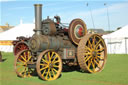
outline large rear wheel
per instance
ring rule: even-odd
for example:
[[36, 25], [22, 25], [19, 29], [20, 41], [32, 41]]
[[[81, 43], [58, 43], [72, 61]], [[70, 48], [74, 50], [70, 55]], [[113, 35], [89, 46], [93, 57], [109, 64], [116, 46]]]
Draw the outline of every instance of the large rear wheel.
[[105, 43], [101, 36], [97, 34], [88, 34], [82, 38], [78, 46], [77, 52], [78, 62], [82, 70], [86, 71], [87, 72], [94, 73], [102, 71], [106, 62], [107, 56], [107, 51]]

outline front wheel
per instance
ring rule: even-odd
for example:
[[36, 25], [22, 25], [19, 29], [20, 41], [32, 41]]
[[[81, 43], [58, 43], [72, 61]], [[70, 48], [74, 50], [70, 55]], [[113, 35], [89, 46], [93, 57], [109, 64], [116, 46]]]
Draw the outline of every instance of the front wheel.
[[38, 56], [38, 58], [36, 66], [37, 72], [39, 76], [41, 79], [50, 81], [51, 80], [55, 80], [60, 76], [62, 69], [62, 61], [60, 56], [55, 52], [51, 50], [47, 50], [43, 52]]
[[16, 55], [14, 63], [14, 67], [17, 75], [20, 77], [24, 78], [25, 77], [31, 77], [34, 71], [34, 69], [33, 69], [29, 67], [28, 68], [28, 63], [33, 61], [31, 61], [32, 57], [31, 52], [30, 50], [23, 50], [21, 51]]

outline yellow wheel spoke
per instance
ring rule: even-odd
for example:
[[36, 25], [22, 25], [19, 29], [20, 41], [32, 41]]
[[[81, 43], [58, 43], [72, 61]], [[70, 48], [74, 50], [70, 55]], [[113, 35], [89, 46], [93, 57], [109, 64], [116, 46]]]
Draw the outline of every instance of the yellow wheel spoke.
[[53, 68], [52, 70], [51, 68], [53, 76], [54, 78], [55, 75]]
[[24, 51], [24, 55], [25, 61], [27, 58], [26, 57], [26, 53]]
[[42, 74], [43, 77], [46, 72], [46, 69], [45, 69]]
[[95, 64], [96, 63], [92, 62], [93, 71], [95, 72]]
[[47, 59], [47, 55], [45, 53], [44, 58], [46, 61]]
[[95, 47], [96, 49], [99, 45], [99, 43], [103, 40], [101, 39], [96, 43], [96, 47]]
[[94, 49], [95, 47], [95, 35], [93, 38], [93, 43], [92, 41], [93, 47]]
[[99, 63], [94, 59], [95, 64], [99, 67]]
[[31, 54], [29, 50], [28, 52], [28, 56], [32, 55]]
[[51, 62], [51, 59], [50, 52], [48, 52], [49, 62]]
[[87, 56], [84, 58], [85, 60], [86, 63], [92, 56], [88, 56], [87, 58]]
[[59, 66], [55, 65], [52, 66], [55, 67], [59, 68]]
[[27, 60], [21, 55], [20, 57], [25, 61]]
[[92, 45], [89, 38], [88, 43], [88, 45], [91, 49], [92, 47]]
[[91, 53], [87, 52], [89, 53], [85, 53], [85, 55], [91, 55]]
[[41, 72], [43, 70], [49, 67], [47, 66], [45, 67], [40, 69]]
[[16, 66], [22, 66], [26, 64], [17, 63]]
[[27, 62], [31, 59], [32, 55], [31, 57], [30, 51], [28, 51], [28, 56], [27, 54], [28, 57]]
[[55, 63], [54, 64], [59, 62], [59, 60], [56, 61], [51, 63]]
[[59, 55], [55, 55], [55, 56], [52, 62], [53, 63], [58, 56]]
[[89, 47], [85, 46], [85, 50], [91, 52], [92, 51]]
[[28, 73], [27, 77], [31, 77], [31, 69], [28, 69]]
[[49, 69], [49, 79], [51, 79], [51, 73]]
[[96, 56], [102, 60], [104, 60], [104, 58], [100, 56]]
[[19, 58], [18, 61], [19, 61], [24, 64], [26, 63]]
[[32, 56], [28, 56], [28, 58], [27, 62], [30, 60]]
[[27, 74], [26, 73], [26, 67], [24, 70], [24, 76], [25, 78]]
[[100, 61], [97, 56], [95, 58], [97, 62], [101, 62]]
[[97, 50], [95, 51], [103, 51], [104, 49], [105, 48], [101, 48]]
[[39, 64], [43, 66], [49, 66], [46, 64]]
[[[20, 57], [26, 62], [28, 62], [30, 60], [31, 56], [30, 57], [30, 53], [29, 50], [27, 54], [29, 55], [26, 55], [25, 51], [23, 56], [21, 55]], [[28, 56], [28, 60], [27, 58]]]
[[96, 55], [95, 59], [97, 60], [98, 58]]
[[54, 72], [55, 71], [57, 74], [57, 70], [54, 68], [52, 68]]
[[88, 63], [88, 68], [90, 68], [92, 62], [92, 58]]
[[53, 52], [52, 51], [51, 58], [52, 58], [55, 53]]
[[48, 71], [46, 75], [46, 79], [48, 79], [48, 77], [50, 69], [48, 69]]
[[46, 59], [45, 61], [42, 57], [42, 61], [47, 62], [45, 63], [49, 63]]
[[103, 53], [96, 53], [100, 55]]

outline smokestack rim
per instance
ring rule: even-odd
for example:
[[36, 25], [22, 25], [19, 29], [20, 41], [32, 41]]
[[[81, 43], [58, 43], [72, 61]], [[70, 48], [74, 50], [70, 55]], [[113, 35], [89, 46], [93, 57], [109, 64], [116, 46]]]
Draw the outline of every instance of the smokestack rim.
[[42, 6], [42, 4], [34, 4], [34, 6]]

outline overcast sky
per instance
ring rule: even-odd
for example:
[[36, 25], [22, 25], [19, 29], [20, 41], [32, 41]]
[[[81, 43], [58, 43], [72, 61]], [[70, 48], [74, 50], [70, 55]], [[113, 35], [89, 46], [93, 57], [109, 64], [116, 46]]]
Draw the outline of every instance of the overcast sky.
[[[33, 23], [34, 19], [34, 8], [33, 4], [38, 3], [43, 4], [43, 14], [42, 12], [43, 19], [46, 19], [47, 16], [50, 16], [50, 18], [53, 18], [53, 16], [58, 15], [61, 17], [61, 21], [64, 23], [70, 23], [71, 21], [72, 20], [76, 18], [80, 18], [84, 20], [87, 25], [88, 28], [93, 28], [92, 20], [90, 12], [90, 8], [91, 9], [94, 22], [95, 28], [102, 28], [105, 30], [109, 30], [108, 25], [107, 8], [108, 6], [108, 10], [110, 22], [110, 29], [112, 30], [116, 30], [118, 26], [119, 27], [123, 26], [128, 25], [128, 0], [87, 0], [53, 0], [32, 0], [0, 0], [0, 25], [5, 25], [6, 21], [7, 22], [11, 25], [15, 25], [15, 26], [19, 24], [21, 18], [23, 21], [23, 23]], [[103, 5], [105, 4], [103, 3], [107, 3], [107, 7]], [[86, 5], [88, 2], [88, 8]]]

